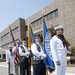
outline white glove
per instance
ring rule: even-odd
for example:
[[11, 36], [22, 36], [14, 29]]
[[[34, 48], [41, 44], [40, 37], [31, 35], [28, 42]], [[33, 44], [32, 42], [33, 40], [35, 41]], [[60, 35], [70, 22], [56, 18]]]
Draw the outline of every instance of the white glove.
[[26, 55], [30, 55], [30, 52], [26, 52]]
[[32, 48], [28, 47], [28, 51], [32, 50], [30, 49]]
[[26, 57], [29, 58], [30, 52], [26, 52]]
[[46, 58], [46, 54], [44, 54], [40, 55], [44, 58]]

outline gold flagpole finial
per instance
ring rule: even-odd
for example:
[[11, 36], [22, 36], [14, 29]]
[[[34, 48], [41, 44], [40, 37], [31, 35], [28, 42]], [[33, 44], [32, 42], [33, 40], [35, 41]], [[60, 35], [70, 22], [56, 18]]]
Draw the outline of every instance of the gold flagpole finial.
[[42, 9], [42, 17], [44, 17], [44, 11], [45, 11], [43, 7]]
[[28, 18], [28, 26], [30, 24], [30, 20]]
[[50, 27], [53, 28], [54, 28], [54, 26], [50, 21]]

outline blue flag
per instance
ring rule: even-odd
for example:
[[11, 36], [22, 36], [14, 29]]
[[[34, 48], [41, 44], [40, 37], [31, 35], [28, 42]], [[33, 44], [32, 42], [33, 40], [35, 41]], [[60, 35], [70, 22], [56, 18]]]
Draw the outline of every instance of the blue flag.
[[44, 34], [44, 51], [47, 56], [45, 60], [45, 65], [49, 67], [48, 68], [51, 73], [55, 70], [55, 66], [53, 60], [51, 51], [50, 46], [50, 38], [47, 27], [46, 28], [46, 23], [43, 17], [43, 26], [44, 30], [43, 28]]
[[12, 38], [12, 42], [15, 42], [14, 35], [13, 37], [12, 31], [10, 26], [9, 26], [11, 38]]

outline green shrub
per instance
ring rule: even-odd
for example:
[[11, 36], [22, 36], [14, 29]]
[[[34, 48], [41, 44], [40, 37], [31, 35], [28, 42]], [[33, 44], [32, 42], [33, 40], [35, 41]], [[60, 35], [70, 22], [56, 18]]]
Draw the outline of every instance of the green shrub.
[[67, 64], [68, 67], [75, 67], [75, 64]]
[[75, 56], [75, 46], [73, 46], [72, 49], [72, 53], [71, 54], [67, 54], [67, 56]]
[[75, 46], [73, 46], [72, 55], [73, 56], [75, 56]]
[[5, 62], [7, 60], [5, 59], [0, 59], [0, 62]]

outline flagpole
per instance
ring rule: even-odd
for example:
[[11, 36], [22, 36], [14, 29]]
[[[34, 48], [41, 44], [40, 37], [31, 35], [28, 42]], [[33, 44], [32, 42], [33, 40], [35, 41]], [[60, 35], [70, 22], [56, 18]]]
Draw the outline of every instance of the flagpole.
[[[42, 7], [42, 22], [44, 18], [44, 9]], [[43, 22], [43, 27], [42, 34], [43, 36], [44, 35], [44, 23]], [[44, 46], [44, 41], [41, 43], [43, 43]], [[44, 36], [43, 37], [43, 41], [44, 40]]]
[[[43, 32], [42, 30], [43, 38], [43, 47], [44, 45], [44, 21], [43, 24]], [[42, 9], [42, 22], [44, 19], [44, 11], [46, 10]], [[48, 67], [46, 65], [46, 75], [48, 75]]]
[[[30, 71], [31, 65], [31, 59], [29, 55], [28, 62], [28, 69], [27, 73], [28, 71], [28, 75], [31, 75], [31, 69]], [[30, 47], [29, 45], [28, 46], [28, 51], [31, 52]], [[30, 20], [28, 18], [28, 25], [30, 25]], [[29, 38], [28, 36], [28, 44], [29, 44]], [[27, 35], [29, 36], [29, 34]]]
[[8, 69], [8, 75], [10, 75], [10, 59], [9, 57]]

